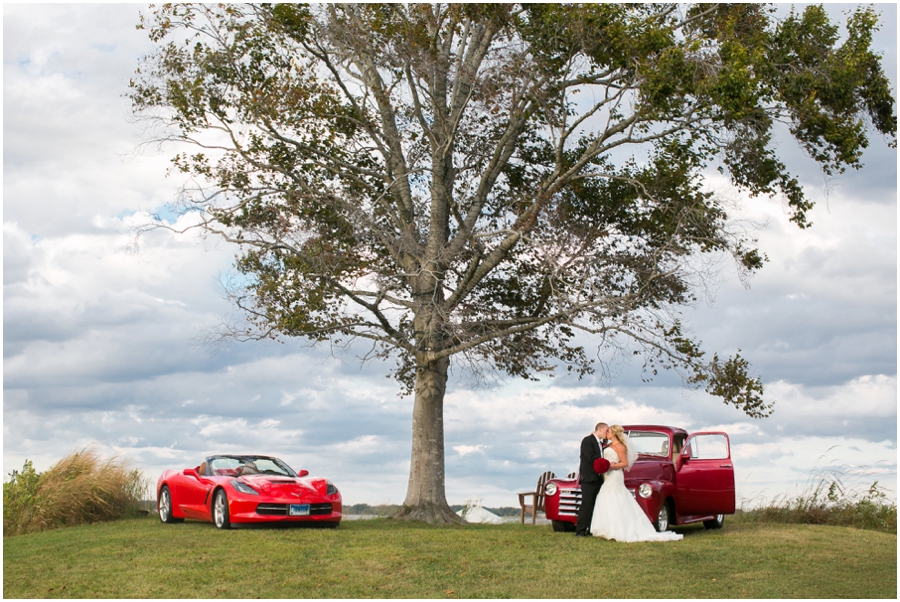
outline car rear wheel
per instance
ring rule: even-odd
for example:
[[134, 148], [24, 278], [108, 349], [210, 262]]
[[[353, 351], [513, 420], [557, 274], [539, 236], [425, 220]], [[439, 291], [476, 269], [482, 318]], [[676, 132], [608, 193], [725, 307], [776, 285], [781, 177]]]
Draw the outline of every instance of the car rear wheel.
[[724, 515], [719, 513], [714, 519], [705, 521], [703, 522], [705, 529], [722, 529], [724, 522]]
[[172, 510], [173, 506], [171, 494], [167, 486], [164, 485], [159, 492], [158, 507], [158, 511], [161, 522], [169, 524], [174, 523], [183, 522], [184, 518], [177, 518], [172, 515]]
[[662, 506], [657, 517], [656, 521], [654, 521], [654, 526], [657, 532], [662, 532], [668, 530], [671, 520], [672, 513], [671, 510], [671, 502], [667, 500]]
[[554, 532], [571, 532], [575, 531], [575, 525], [569, 522], [557, 520], [552, 520], [552, 527]]
[[226, 493], [223, 489], [219, 489], [215, 494], [213, 502], [213, 521], [217, 529], [230, 529], [230, 524], [228, 502]]

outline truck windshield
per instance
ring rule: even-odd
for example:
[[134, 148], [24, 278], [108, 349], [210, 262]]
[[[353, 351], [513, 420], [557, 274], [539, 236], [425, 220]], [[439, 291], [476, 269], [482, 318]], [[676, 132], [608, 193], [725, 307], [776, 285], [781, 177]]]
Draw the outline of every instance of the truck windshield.
[[628, 436], [631, 442], [634, 446], [639, 454], [653, 455], [658, 456], [667, 457], [669, 453], [669, 438], [667, 434], [658, 432], [636, 431], [629, 431]]

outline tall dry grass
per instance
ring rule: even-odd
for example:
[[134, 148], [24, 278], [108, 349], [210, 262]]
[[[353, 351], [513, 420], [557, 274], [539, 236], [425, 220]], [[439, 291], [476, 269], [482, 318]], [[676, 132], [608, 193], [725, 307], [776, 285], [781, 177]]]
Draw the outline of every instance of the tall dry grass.
[[749, 509], [742, 509], [739, 514], [740, 521], [767, 523], [815, 524], [853, 527], [891, 533], [897, 533], [897, 504], [889, 498], [890, 491], [882, 487], [875, 480], [867, 489], [861, 481], [862, 476], [857, 470], [821, 469], [812, 472], [802, 492], [794, 496], [779, 496], [768, 502], [759, 503]]
[[43, 473], [37, 473], [27, 460], [22, 472], [14, 471], [4, 486], [3, 536], [16, 535], [81, 524], [112, 520], [137, 515], [142, 499], [148, 491], [149, 483], [140, 470], [132, 469], [126, 460], [119, 458], [103, 459], [95, 450], [85, 448], [71, 454]]

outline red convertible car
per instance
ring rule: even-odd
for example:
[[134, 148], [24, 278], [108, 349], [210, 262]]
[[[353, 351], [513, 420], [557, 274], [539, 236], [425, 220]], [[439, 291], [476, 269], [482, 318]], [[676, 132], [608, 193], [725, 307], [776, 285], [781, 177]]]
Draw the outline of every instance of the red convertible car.
[[234, 524], [267, 523], [301, 523], [326, 527], [338, 527], [342, 517], [342, 499], [336, 487], [327, 479], [307, 477], [309, 471], [301, 470], [298, 474], [279, 458], [257, 455], [217, 455], [209, 457], [198, 466], [181, 471], [167, 470], [160, 477], [157, 486], [158, 514], [163, 523], [181, 522], [186, 518], [210, 521], [219, 529], [228, 529]]
[[[679, 428], [651, 425], [622, 426], [640, 455], [631, 470], [624, 473], [625, 484], [658, 531], [666, 531], [670, 526], [701, 522], [709, 529], [717, 529], [723, 526], [725, 515], [735, 513], [735, 482], [728, 435], [723, 432], [701, 432], [690, 434]], [[555, 531], [574, 531], [581, 498], [579, 479], [577, 474], [575, 479], [551, 479], [545, 486], [545, 512]]]

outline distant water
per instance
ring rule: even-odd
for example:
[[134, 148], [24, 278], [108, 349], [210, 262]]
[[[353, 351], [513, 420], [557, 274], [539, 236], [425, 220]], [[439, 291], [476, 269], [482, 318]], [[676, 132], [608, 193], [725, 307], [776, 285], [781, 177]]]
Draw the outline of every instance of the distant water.
[[[344, 514], [341, 520], [363, 520], [381, 518], [385, 518], [384, 516], [349, 514]], [[520, 518], [516, 516], [517, 517], [503, 516], [505, 517], [500, 517], [504, 523], [515, 523], [519, 522]], [[551, 524], [551, 521], [543, 517], [538, 517], [536, 523], [538, 525], [547, 525]], [[531, 525], [531, 520], [530, 516], [526, 516], [525, 523], [527, 525]]]

